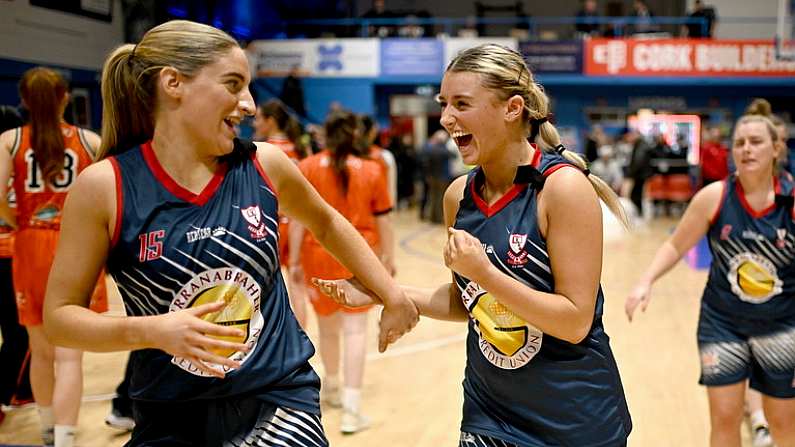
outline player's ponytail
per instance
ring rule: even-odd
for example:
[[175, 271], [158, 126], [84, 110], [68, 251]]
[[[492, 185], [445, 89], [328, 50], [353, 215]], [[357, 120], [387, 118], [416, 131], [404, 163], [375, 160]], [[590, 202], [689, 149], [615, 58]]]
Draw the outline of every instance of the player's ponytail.
[[332, 155], [333, 165], [334, 170], [343, 192], [346, 196], [349, 184], [349, 173], [347, 167], [347, 160], [349, 155], [358, 156], [357, 137], [358, 119], [355, 114], [347, 111], [339, 111], [330, 114], [325, 123], [326, 144]]
[[225, 32], [207, 25], [181, 20], [167, 22], [149, 30], [137, 45], [125, 44], [115, 49], [106, 60], [103, 68], [101, 86], [103, 102], [102, 140], [99, 152], [100, 158], [121, 152], [152, 138], [154, 131], [154, 112], [157, 106], [157, 84], [161, 70], [166, 67], [173, 67], [189, 78], [195, 76], [201, 68], [214, 62], [235, 47], [239, 47], [237, 42]]
[[[523, 117], [528, 126], [527, 130], [531, 141], [544, 151], [550, 152], [560, 145], [560, 137], [554, 125], [548, 121], [549, 111], [549, 100], [540, 84], [536, 83], [521, 54], [514, 50], [497, 44], [485, 44], [461, 51], [450, 63], [446, 70], [450, 72], [471, 72], [480, 74], [482, 85], [496, 93], [499, 98], [505, 100], [516, 95], [521, 96], [524, 101]], [[578, 154], [564, 149], [560, 154], [573, 165], [583, 170], [595, 191], [600, 198], [623, 224], [628, 228], [628, 220], [616, 194], [606, 183], [595, 175], [589, 173], [586, 162]]]
[[31, 134], [30, 139], [36, 161], [40, 168], [45, 180], [49, 183], [53, 182], [61, 172], [64, 166], [64, 141], [61, 125], [67, 91], [67, 85], [65, 81], [58, 73], [51, 69], [42, 67], [36, 67], [26, 71], [20, 81], [19, 88], [20, 95], [26, 107], [30, 111]]

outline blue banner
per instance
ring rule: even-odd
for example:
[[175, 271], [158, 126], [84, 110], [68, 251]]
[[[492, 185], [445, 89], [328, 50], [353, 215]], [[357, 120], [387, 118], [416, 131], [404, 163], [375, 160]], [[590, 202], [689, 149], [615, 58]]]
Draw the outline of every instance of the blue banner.
[[443, 41], [433, 38], [426, 39], [381, 39], [381, 51], [380, 76], [387, 76], [422, 75], [429, 76], [441, 76], [443, 72]]
[[558, 73], [583, 74], [583, 46], [581, 41], [557, 41], [553, 42], [537, 41], [519, 42], [519, 49], [525, 58], [531, 70], [535, 73]]

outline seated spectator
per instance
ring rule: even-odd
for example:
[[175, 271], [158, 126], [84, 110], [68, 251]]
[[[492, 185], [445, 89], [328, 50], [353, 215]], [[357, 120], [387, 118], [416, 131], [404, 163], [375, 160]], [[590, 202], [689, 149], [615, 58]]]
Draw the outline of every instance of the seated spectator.
[[630, 17], [637, 19], [631, 28], [633, 34], [653, 33], [658, 31], [657, 26], [651, 22], [654, 15], [650, 9], [649, 9], [644, 0], [633, 0], [633, 12]]
[[600, 36], [600, 24], [592, 20], [601, 17], [597, 11], [597, 4], [596, 0], [581, 0], [582, 7], [576, 14], [578, 21], [575, 26], [575, 29], [578, 35], [583, 36]]
[[[385, 5], [385, 0], [373, 0], [373, 7], [364, 13], [360, 18], [367, 19], [390, 19], [394, 18], [394, 15], [386, 10]], [[368, 35], [372, 37], [389, 37], [395, 35], [395, 30], [393, 26], [381, 24], [373, 24], [368, 29]]]
[[706, 25], [699, 23], [688, 23], [683, 27], [684, 35], [691, 38], [713, 38], [715, 25], [717, 21], [717, 15], [714, 7], [710, 6], [710, 7], [705, 6], [701, 0], [695, 0], [693, 11], [687, 16], [692, 19], [703, 19], [706, 21]]

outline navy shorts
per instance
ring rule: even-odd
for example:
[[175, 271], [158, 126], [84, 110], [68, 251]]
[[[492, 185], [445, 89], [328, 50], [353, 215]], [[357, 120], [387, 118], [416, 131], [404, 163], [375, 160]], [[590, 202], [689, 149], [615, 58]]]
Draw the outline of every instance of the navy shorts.
[[277, 406], [255, 397], [236, 397], [209, 401], [169, 402], [153, 402], [133, 401], [133, 413], [136, 424], [130, 440], [124, 447], [185, 446], [229, 447], [236, 446], [263, 446], [328, 447], [328, 442], [324, 434], [319, 415]]
[[701, 375], [699, 383], [708, 386], [718, 386], [738, 383], [748, 379], [751, 387], [766, 395], [779, 398], [795, 398], [795, 316], [776, 319], [745, 318], [718, 311], [702, 300], [698, 329], [698, 343], [701, 362]]

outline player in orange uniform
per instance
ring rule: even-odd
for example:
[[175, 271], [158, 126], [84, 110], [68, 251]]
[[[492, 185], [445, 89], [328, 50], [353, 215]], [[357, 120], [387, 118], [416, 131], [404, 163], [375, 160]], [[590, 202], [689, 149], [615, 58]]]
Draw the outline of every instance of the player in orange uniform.
[[[380, 257], [388, 271], [394, 272], [392, 230], [388, 215], [392, 207], [380, 166], [375, 162], [358, 156], [359, 120], [351, 112], [335, 112], [327, 120], [325, 126], [328, 149], [305, 159], [299, 165], [300, 170], [326, 201], [347, 218]], [[367, 308], [344, 308], [319, 292], [312, 284], [307, 282], [310, 300], [317, 314], [320, 335], [319, 348], [326, 375], [321, 390], [321, 401], [333, 406], [340, 406], [338, 376], [340, 356], [339, 345], [341, 328], [344, 335], [344, 360], [342, 404], [344, 410], [340, 429], [344, 433], [354, 433], [367, 427], [369, 421], [359, 412], [359, 405], [366, 349]], [[291, 228], [290, 269], [299, 273], [302, 266], [304, 278], [343, 279], [353, 275], [326, 252], [311, 234], [304, 234], [303, 228]]]
[[[31, 350], [31, 382], [35, 399], [39, 406], [42, 425], [42, 436], [45, 444], [68, 447], [72, 445], [82, 394], [82, 351], [52, 346], [43, 332], [42, 309], [47, 277], [52, 263], [59, 234], [61, 212], [67, 192], [79, 173], [92, 162], [94, 153], [100, 142], [99, 135], [62, 122], [62, 116], [69, 99], [66, 82], [54, 70], [38, 67], [27, 71], [20, 80], [20, 95], [31, 116], [31, 124], [4, 132], [0, 137], [0, 219], [17, 224], [17, 229], [12, 266], [20, 322], [28, 331]], [[96, 311], [107, 311], [107, 298], [102, 276], [95, 291], [92, 309]], [[6, 199], [6, 186], [11, 175], [17, 202], [16, 214], [11, 210]], [[57, 381], [54, 372], [56, 363], [58, 370]]]
[[[257, 107], [254, 123], [255, 140], [263, 140], [280, 148], [296, 164], [307, 155], [307, 151], [300, 141], [301, 133], [300, 124], [290, 115], [281, 101], [277, 100], [270, 100]], [[306, 292], [303, 279], [294, 280], [298, 276], [288, 274], [289, 299], [294, 313], [302, 327], [306, 327]], [[289, 258], [288, 248], [289, 230], [289, 218], [280, 212], [279, 217], [279, 257], [282, 267], [289, 270], [287, 263]]]

